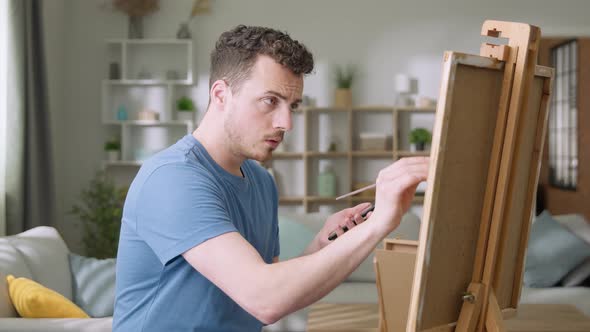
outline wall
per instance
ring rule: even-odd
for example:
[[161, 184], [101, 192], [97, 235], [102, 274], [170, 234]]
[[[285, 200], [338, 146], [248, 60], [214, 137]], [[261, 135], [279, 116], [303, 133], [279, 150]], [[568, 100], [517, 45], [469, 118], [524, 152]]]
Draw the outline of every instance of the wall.
[[[393, 1], [389, 0], [355, 1], [328, 0], [318, 1], [212, 0], [212, 13], [206, 16], [198, 16], [191, 24], [195, 46], [195, 66], [197, 75], [207, 75], [209, 53], [220, 33], [240, 23], [269, 26], [288, 31], [293, 37], [305, 43], [314, 53], [318, 67], [316, 76], [306, 80], [306, 94], [316, 94], [320, 103], [328, 103], [331, 97], [329, 84], [331, 64], [358, 63], [362, 74], [354, 89], [355, 103], [360, 104], [391, 104], [393, 100], [393, 78], [396, 73], [405, 73], [418, 79], [419, 94], [437, 98], [442, 54], [445, 49], [476, 53], [482, 40], [479, 35], [480, 24], [487, 18], [527, 22], [541, 26], [545, 34], [559, 35], [590, 34], [590, 23], [587, 19], [590, 2], [582, 0], [571, 0], [564, 2], [545, 0], [499, 0], [492, 2], [465, 0], [439, 1]], [[59, 228], [72, 249], [77, 250], [79, 229], [72, 217], [66, 213], [99, 166], [105, 133], [100, 124], [100, 81], [107, 69], [103, 62], [105, 51], [104, 39], [125, 37], [127, 27], [124, 15], [105, 8], [106, 0], [64, 0], [63, 13], [50, 18], [46, 25], [55, 32], [64, 30], [57, 39], [63, 42], [63, 49], [54, 49], [51, 65], [57, 78], [50, 78], [53, 84], [64, 83], [50, 91], [52, 99], [57, 94], [58, 101], [52, 103], [57, 123], [56, 134], [61, 147], [55, 154], [59, 164], [57, 175], [61, 215]], [[161, 10], [145, 20], [145, 37], [173, 37], [180, 21], [186, 18], [192, 4], [190, 0], [160, 1]]]

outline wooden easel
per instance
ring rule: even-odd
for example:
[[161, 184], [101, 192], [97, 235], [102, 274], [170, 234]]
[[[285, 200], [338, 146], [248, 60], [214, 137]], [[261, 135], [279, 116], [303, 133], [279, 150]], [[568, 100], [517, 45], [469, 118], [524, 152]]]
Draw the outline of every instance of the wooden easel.
[[[523, 276], [525, 253], [539, 173], [553, 73], [553, 69], [536, 65], [540, 34], [540, 28], [521, 23], [486, 21], [482, 28], [482, 35], [493, 38], [508, 38], [508, 45], [482, 44], [479, 56], [450, 52], [445, 52], [442, 82], [431, 151], [431, 165], [424, 207], [424, 215], [419, 241], [385, 240], [385, 249], [376, 251], [375, 262], [381, 314], [380, 331], [477, 332], [506, 331], [504, 320], [515, 315]], [[396, 291], [390, 289], [395, 284]]]

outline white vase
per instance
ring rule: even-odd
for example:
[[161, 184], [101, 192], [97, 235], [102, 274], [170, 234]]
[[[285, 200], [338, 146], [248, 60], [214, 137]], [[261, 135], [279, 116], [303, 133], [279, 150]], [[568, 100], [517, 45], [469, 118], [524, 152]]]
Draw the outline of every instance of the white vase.
[[107, 153], [107, 157], [108, 161], [112, 162], [117, 161], [119, 161], [120, 157], [119, 158], [120, 152], [119, 150], [108, 150]]
[[186, 122], [187, 121], [194, 122], [194, 112], [190, 111], [177, 111], [177, 120], [180, 121]]

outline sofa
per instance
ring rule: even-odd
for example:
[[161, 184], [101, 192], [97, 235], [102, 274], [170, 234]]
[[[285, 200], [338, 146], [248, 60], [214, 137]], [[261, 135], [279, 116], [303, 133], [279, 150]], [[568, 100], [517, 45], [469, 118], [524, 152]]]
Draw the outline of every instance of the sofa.
[[61, 331], [94, 332], [111, 331], [112, 317], [88, 318], [20, 318], [15, 309], [9, 296], [6, 279], [6, 275], [12, 274], [16, 277], [24, 277], [35, 281], [42, 285], [55, 291], [71, 301], [75, 298], [74, 290], [76, 289], [70, 265], [70, 254], [68, 248], [55, 228], [42, 226], [31, 229], [17, 235], [0, 238], [0, 331], [42, 331], [46, 332]]
[[[38, 319], [20, 318], [16, 312], [8, 295], [5, 276], [9, 274], [34, 280], [41, 284], [58, 292], [68, 299], [75, 301], [79, 295], [75, 292], [81, 287], [77, 284], [76, 273], [72, 269], [72, 255], [58, 232], [52, 227], [37, 227], [14, 236], [0, 237], [0, 331], [111, 331], [112, 317], [70, 319], [56, 318], [42, 318]], [[378, 303], [378, 298], [373, 267], [373, 260], [371, 254], [350, 277], [319, 301], [329, 303]], [[284, 213], [280, 215], [281, 259], [288, 259], [300, 253], [322, 225], [325, 216], [320, 214], [297, 215]], [[555, 287], [535, 288], [523, 287], [521, 303], [563, 303], [573, 305], [590, 317], [590, 287]], [[285, 317], [274, 324], [264, 327], [263, 331], [305, 331], [308, 309], [306, 308]], [[420, 222], [416, 215], [409, 213], [404, 216], [400, 225], [389, 237], [393, 237], [414, 240], [418, 238]], [[568, 220], [579, 219], [579, 216], [569, 216], [561, 219]], [[105, 293], [103, 287], [100, 293]]]

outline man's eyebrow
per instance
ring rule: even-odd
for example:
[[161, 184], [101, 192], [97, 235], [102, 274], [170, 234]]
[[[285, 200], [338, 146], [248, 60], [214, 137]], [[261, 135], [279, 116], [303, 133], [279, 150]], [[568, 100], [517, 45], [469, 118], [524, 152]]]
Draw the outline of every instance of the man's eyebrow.
[[[286, 101], [287, 99], [287, 97], [283, 95], [278, 92], [271, 90], [269, 90], [264, 93], [266, 94], [270, 94], [275, 96], [281, 99]], [[302, 99], [297, 99], [293, 102], [296, 103], [301, 103], [302, 101]]]

